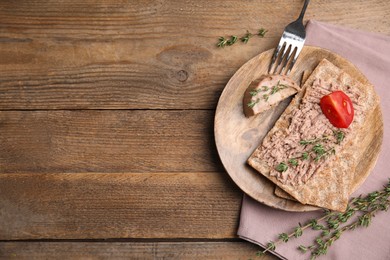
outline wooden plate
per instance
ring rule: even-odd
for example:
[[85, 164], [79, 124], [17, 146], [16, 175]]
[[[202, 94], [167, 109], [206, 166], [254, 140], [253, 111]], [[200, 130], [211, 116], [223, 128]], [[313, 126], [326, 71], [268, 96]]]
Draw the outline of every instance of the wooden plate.
[[[272, 207], [290, 211], [309, 211], [318, 210], [318, 208], [275, 196], [274, 193], [275, 185], [248, 165], [246, 161], [272, 127], [289, 103], [290, 99], [284, 101], [275, 108], [264, 113], [247, 119], [243, 112], [243, 95], [250, 82], [264, 74], [266, 74], [273, 50], [268, 50], [251, 59], [238, 70], [229, 81], [221, 95], [216, 109], [214, 130], [216, 144], [220, 158], [226, 170], [235, 183], [248, 195], [258, 201]], [[359, 187], [368, 176], [375, 164], [379, 154], [383, 136], [383, 120], [379, 104], [367, 123], [370, 129], [362, 136], [366, 149], [360, 151], [365, 160], [359, 160], [355, 175], [354, 182], [351, 189], [351, 193]], [[355, 78], [363, 83], [369, 82], [364, 75], [351, 63], [338, 55], [327, 50], [316, 47], [305, 46], [290, 75], [296, 82], [300, 82], [303, 71], [312, 71], [323, 58], [325, 58]]]

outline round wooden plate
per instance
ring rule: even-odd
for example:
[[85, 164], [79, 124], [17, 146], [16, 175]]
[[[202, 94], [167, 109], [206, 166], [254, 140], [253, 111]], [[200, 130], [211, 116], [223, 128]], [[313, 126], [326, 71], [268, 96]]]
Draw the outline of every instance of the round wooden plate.
[[[319, 210], [315, 207], [301, 204], [292, 200], [280, 198], [274, 195], [275, 185], [252, 168], [246, 163], [247, 159], [257, 147], [290, 102], [290, 99], [284, 101], [273, 109], [259, 115], [248, 118], [244, 115], [242, 102], [244, 93], [251, 81], [267, 73], [273, 50], [268, 50], [251, 59], [246, 63], [235, 73], [226, 86], [221, 95], [216, 109], [214, 130], [216, 144], [220, 158], [226, 170], [235, 183], [248, 195], [258, 201], [272, 207], [288, 211], [308, 211]], [[351, 193], [359, 187], [368, 176], [375, 164], [379, 154], [383, 135], [383, 120], [379, 104], [366, 123], [369, 128], [364, 134], [365, 149], [359, 152], [362, 156], [362, 160], [359, 160], [355, 173], [354, 182], [351, 188]], [[309, 46], [304, 46], [299, 58], [289, 76], [299, 83], [304, 71], [312, 71], [321, 60], [325, 58], [361, 82], [368, 83], [366, 77], [350, 62], [336, 54], [321, 48]]]

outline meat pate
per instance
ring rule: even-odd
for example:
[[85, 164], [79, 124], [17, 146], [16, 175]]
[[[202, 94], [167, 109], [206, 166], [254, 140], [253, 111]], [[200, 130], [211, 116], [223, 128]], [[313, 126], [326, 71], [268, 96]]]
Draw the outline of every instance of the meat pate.
[[244, 94], [243, 101], [244, 112], [247, 117], [253, 116], [260, 113], [265, 111], [275, 106], [288, 97], [293, 95], [297, 93], [300, 89], [299, 85], [295, 83], [292, 79], [284, 75], [265, 75], [256, 80], [251, 83], [247, 89]]

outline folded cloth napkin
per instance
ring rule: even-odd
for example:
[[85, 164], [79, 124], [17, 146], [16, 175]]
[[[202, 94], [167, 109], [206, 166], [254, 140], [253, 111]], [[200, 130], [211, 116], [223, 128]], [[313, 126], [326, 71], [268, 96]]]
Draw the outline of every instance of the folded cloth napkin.
[[[344, 28], [316, 21], [309, 21], [306, 27], [307, 37], [305, 44], [322, 47], [340, 55], [355, 64], [374, 86], [381, 100], [384, 125], [384, 137], [381, 152], [375, 168], [364, 183], [352, 196], [356, 196], [381, 189], [387, 184], [390, 176], [390, 87], [390, 37], [382, 35]], [[303, 213], [289, 212], [270, 208], [244, 195], [242, 206], [238, 235], [242, 238], [265, 247], [270, 240], [277, 241], [277, 234], [291, 232], [292, 228], [311, 219], [319, 216], [322, 212], [307, 212]], [[390, 211], [377, 213], [371, 224], [368, 228], [361, 227], [353, 231], [346, 231], [329, 249], [327, 254], [319, 259], [382, 259], [390, 259]], [[278, 245], [275, 254], [284, 259], [310, 259], [310, 253], [303, 254], [296, 248], [300, 245], [311, 245], [318, 232], [306, 229], [303, 236]]]

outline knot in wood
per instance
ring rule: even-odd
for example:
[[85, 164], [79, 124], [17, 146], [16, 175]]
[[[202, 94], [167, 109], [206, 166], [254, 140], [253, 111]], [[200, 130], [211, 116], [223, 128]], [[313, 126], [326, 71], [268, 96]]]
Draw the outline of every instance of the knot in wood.
[[177, 74], [175, 75], [178, 81], [179, 80], [181, 82], [183, 82], [187, 80], [189, 76], [188, 72], [185, 70], [181, 70], [175, 73]]

